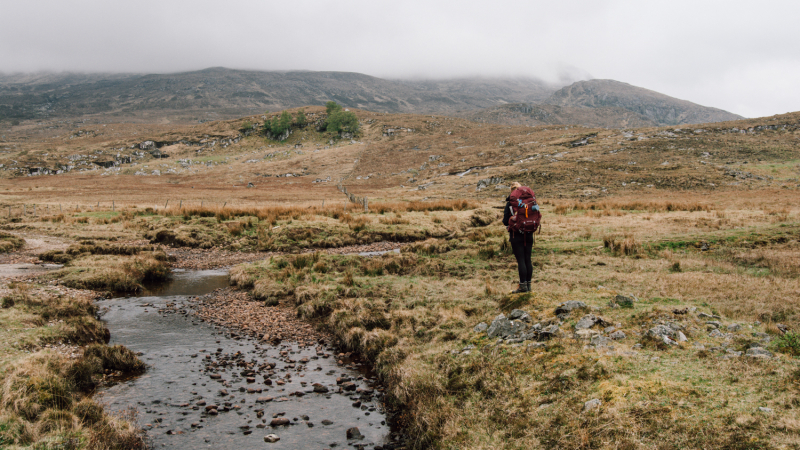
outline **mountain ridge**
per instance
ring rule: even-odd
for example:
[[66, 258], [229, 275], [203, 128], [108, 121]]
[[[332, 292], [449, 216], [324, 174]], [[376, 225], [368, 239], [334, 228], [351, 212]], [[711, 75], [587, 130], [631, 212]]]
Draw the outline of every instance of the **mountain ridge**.
[[[192, 123], [235, 118], [258, 113], [321, 104], [332, 100], [346, 107], [386, 113], [440, 114], [467, 118], [478, 121], [511, 124], [579, 124], [589, 126], [614, 127], [687, 124], [736, 120], [742, 117], [722, 110], [703, 106], [614, 80], [579, 81], [566, 86], [555, 85], [533, 78], [460, 78], [429, 80], [385, 79], [355, 72], [311, 71], [254, 71], [213, 67], [197, 71], [165, 74], [114, 74], [48, 73], [0, 75], [0, 120], [61, 119], [78, 118], [105, 122]], [[528, 109], [528, 117], [521, 121], [518, 112]]]

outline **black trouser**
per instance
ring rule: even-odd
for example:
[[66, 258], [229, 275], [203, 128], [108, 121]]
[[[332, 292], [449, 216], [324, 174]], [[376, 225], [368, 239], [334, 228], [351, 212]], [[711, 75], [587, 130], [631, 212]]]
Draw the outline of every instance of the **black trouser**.
[[533, 244], [533, 233], [511, 232], [509, 237], [512, 250], [518, 264], [519, 279], [521, 283], [531, 282], [532, 278], [533, 268], [531, 260], [531, 255]]

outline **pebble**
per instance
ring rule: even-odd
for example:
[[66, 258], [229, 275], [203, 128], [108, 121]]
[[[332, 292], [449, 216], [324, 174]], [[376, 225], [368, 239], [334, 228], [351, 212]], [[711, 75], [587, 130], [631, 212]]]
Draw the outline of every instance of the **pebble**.
[[270, 434], [264, 437], [264, 441], [268, 443], [274, 443], [279, 441], [280, 439], [280, 437], [274, 434]]

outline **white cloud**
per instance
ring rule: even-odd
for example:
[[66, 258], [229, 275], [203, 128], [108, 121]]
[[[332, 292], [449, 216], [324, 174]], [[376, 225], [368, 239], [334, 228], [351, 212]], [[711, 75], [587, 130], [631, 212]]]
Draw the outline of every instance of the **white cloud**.
[[286, 1], [242, 0], [234, 2], [173, 0], [108, 1], [104, 0], [3, 0], [0, 22], [0, 71], [70, 70], [75, 71], [168, 72], [219, 66], [265, 70], [329, 70], [361, 72], [381, 77], [536, 76], [556, 81], [568, 66], [571, 73], [615, 79], [709, 106], [715, 106], [748, 116], [771, 114], [800, 109], [797, 96], [792, 94], [800, 63], [800, 32], [794, 22], [800, 15], [800, 1], [764, 0], [756, 4], [739, 0], [670, 1], [594, 0], [553, 2], [549, 0], [503, 0], [492, 2], [469, 0], [383, 2], [372, 0], [310, 0]]

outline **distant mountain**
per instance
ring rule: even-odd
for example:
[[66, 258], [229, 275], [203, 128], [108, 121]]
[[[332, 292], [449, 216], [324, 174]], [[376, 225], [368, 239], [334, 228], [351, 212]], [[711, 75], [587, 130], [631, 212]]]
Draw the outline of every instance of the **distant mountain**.
[[541, 125], [574, 124], [591, 127], [614, 128], [633, 128], [655, 126], [653, 121], [642, 115], [622, 108], [614, 107], [602, 107], [596, 108], [561, 106], [542, 104], [533, 104], [517, 103], [476, 110], [458, 112], [457, 116], [478, 122], [512, 125], [527, 125], [534, 126]]
[[744, 119], [743, 117], [720, 109], [698, 105], [688, 101], [678, 99], [650, 90], [613, 80], [590, 80], [576, 82], [557, 91], [543, 103], [565, 107], [596, 108], [621, 108], [639, 114], [660, 126], [667, 126], [688, 124], [718, 122]]
[[541, 102], [508, 104], [477, 110], [460, 111], [457, 115], [474, 121], [514, 125], [535, 125], [576, 124], [591, 127], [618, 128], [628, 128], [654, 126], [669, 126], [739, 120], [743, 117], [716, 108], [706, 107], [687, 101], [678, 99], [650, 90], [613, 80], [590, 80], [576, 82], [557, 91]]
[[266, 72], [212, 68], [194, 72], [142, 75], [54, 74], [10, 75], [0, 76], [0, 118], [35, 118], [103, 115], [114, 121], [152, 121], [163, 117], [177, 122], [228, 118], [307, 105], [321, 105], [332, 99], [344, 106], [381, 112], [404, 113], [447, 113], [459, 110], [481, 108], [512, 102], [544, 100], [558, 88], [535, 79], [468, 79], [432, 81], [388, 80], [357, 73], [296, 71], [286, 72]]
[[388, 80], [358, 73], [297, 71], [271, 72], [211, 68], [198, 71], [168, 74], [100, 74], [52, 73], [0, 75], [0, 120], [49, 119], [74, 120], [87, 119], [108, 122], [199, 122], [231, 118], [308, 105], [322, 105], [331, 100], [348, 107], [380, 112], [454, 115], [478, 121], [513, 124], [579, 124], [602, 127], [634, 127], [712, 122], [742, 119], [738, 115], [680, 100], [649, 90], [612, 80], [593, 80], [577, 82], [563, 88], [530, 78], [471, 78], [436, 80]]

